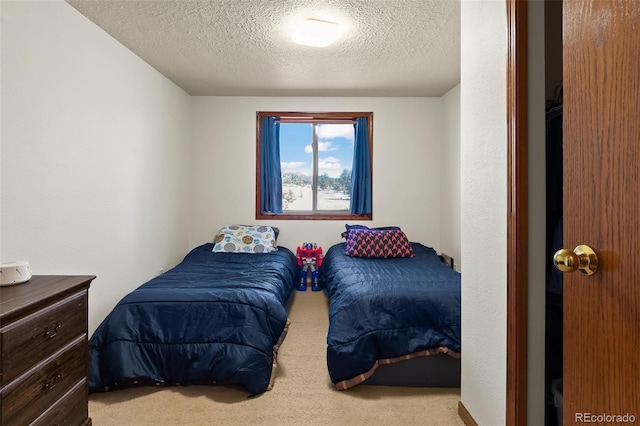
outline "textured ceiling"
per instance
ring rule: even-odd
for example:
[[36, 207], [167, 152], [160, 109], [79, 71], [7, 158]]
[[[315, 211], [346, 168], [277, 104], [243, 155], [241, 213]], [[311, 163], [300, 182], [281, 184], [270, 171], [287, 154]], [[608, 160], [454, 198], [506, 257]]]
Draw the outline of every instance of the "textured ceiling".
[[[66, 0], [76, 9], [133, 52], [191, 95], [274, 96], [440, 96], [460, 82], [460, 0], [181, 0]], [[326, 49], [296, 45], [291, 41], [290, 32], [293, 24], [309, 18], [339, 22], [347, 27], [344, 36]]]

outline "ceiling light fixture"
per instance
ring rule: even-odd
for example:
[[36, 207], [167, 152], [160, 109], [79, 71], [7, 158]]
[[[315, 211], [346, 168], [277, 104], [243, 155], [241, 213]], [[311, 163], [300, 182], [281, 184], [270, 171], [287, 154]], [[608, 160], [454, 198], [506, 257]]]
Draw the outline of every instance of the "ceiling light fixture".
[[299, 24], [294, 30], [292, 36], [292, 40], [298, 44], [317, 47], [324, 47], [328, 46], [334, 42], [343, 34], [344, 30], [339, 24], [331, 22], [312, 19], [307, 19]]

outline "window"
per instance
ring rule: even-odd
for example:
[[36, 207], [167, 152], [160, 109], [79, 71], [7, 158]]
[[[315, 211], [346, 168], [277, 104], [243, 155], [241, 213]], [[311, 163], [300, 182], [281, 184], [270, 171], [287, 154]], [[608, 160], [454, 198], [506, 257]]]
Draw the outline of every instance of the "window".
[[372, 113], [350, 112], [315, 113], [293, 112], [257, 112], [257, 125], [256, 219], [341, 219], [372, 220], [371, 206], [372, 124]]

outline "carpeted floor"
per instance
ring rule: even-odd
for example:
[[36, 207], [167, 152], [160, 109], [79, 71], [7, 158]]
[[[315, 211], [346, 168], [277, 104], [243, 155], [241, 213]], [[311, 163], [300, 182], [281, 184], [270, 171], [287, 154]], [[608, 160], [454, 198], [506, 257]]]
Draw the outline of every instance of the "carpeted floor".
[[459, 389], [428, 388], [408, 388], [360, 385], [346, 391], [337, 391], [331, 386], [326, 365], [326, 334], [328, 326], [327, 301], [323, 293], [307, 291], [295, 293], [290, 313], [291, 326], [279, 353], [278, 364], [274, 388], [260, 396], [250, 397], [243, 389], [218, 386], [152, 387], [140, 387], [89, 395], [89, 414], [95, 426], [118, 425], [296, 425], [408, 425], [412, 424], [445, 426], [464, 425], [457, 413], [457, 405], [460, 398]]

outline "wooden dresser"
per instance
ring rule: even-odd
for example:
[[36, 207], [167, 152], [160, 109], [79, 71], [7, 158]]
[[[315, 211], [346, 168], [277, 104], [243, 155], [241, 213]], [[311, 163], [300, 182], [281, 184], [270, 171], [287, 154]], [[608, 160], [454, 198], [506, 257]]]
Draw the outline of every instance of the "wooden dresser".
[[28, 282], [11, 286], [0, 287], [0, 425], [91, 425], [91, 420], [88, 416], [88, 354], [87, 323], [88, 289], [95, 276], [33, 276]]

